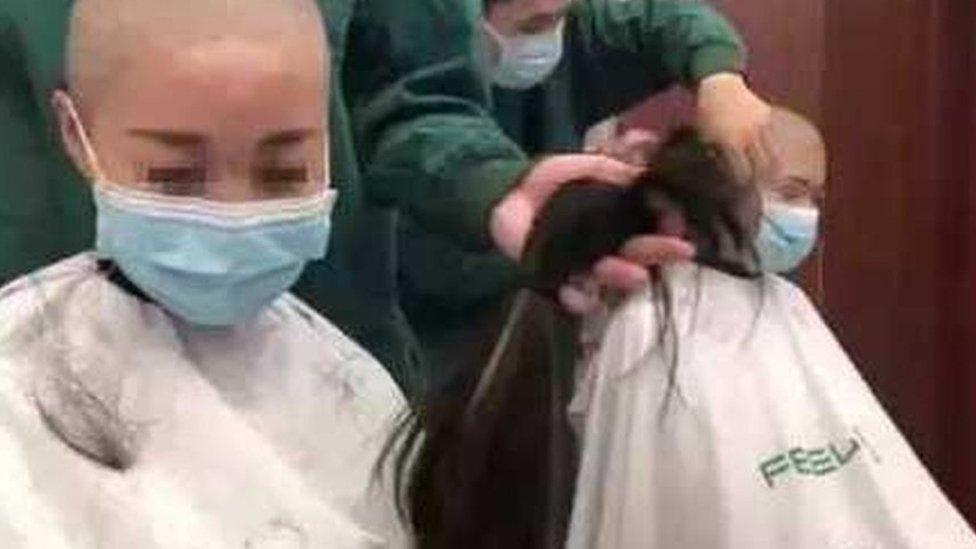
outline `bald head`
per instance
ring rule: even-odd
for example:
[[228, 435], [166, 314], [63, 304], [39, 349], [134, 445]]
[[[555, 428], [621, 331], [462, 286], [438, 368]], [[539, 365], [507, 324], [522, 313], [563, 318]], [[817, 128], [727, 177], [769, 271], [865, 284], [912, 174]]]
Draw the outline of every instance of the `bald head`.
[[781, 107], [774, 107], [765, 131], [767, 151], [776, 161], [755, 180], [757, 188], [763, 199], [800, 206], [808, 206], [819, 207], [822, 201], [827, 169], [827, 154], [825, 144], [820, 132], [814, 124], [799, 114]]
[[318, 72], [327, 70], [327, 43], [321, 16], [314, 0], [75, 0], [69, 33], [66, 70], [69, 87], [73, 96], [83, 110], [87, 109], [131, 67], [148, 59], [174, 57], [181, 51], [216, 43], [247, 43], [254, 46], [271, 45], [284, 56], [295, 55], [308, 59]]
[[314, 0], [75, 0], [67, 53], [68, 93], [55, 92], [54, 102], [67, 152], [89, 180], [148, 186], [154, 191], [183, 194], [198, 193], [214, 199], [231, 201], [252, 200], [314, 192], [327, 179], [329, 56], [322, 15]]
[[769, 127], [770, 136], [785, 176], [791, 178], [802, 179], [818, 190], [823, 187], [826, 179], [827, 163], [827, 154], [825, 142], [819, 130], [811, 121], [792, 111], [782, 108], [774, 108]]

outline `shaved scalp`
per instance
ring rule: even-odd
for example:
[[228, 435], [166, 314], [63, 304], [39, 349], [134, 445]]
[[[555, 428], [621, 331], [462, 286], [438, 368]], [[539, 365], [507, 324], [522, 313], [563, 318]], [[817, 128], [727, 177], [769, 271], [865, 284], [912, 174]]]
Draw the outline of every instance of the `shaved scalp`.
[[782, 108], [774, 108], [770, 124], [770, 130], [775, 143], [788, 163], [799, 166], [811, 179], [816, 185], [822, 185], [826, 178], [827, 162], [827, 151], [823, 136], [817, 127], [810, 121], [804, 117], [792, 111]]
[[70, 92], [83, 110], [132, 63], [139, 62], [140, 54], [148, 49], [174, 50], [212, 41], [244, 39], [252, 43], [266, 42], [281, 47], [294, 48], [297, 54], [319, 56], [324, 75], [328, 65], [328, 48], [322, 16], [314, 0], [76, 0], [73, 8], [67, 47], [67, 79]]

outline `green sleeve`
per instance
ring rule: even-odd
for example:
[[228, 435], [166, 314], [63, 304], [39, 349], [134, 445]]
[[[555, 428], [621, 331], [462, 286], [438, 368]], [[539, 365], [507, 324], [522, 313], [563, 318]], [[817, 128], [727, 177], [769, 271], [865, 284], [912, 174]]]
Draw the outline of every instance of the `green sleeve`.
[[746, 47], [734, 28], [724, 17], [703, 1], [697, 0], [581, 0], [572, 8], [576, 29], [587, 51], [600, 61], [600, 88], [604, 95], [606, 115], [617, 113], [644, 99], [651, 93], [679, 83], [692, 88], [705, 77], [722, 72], [743, 72], [746, 61]]
[[0, 284], [41, 267], [57, 259], [91, 246], [92, 225], [90, 216], [85, 215], [90, 204], [84, 183], [77, 176], [60, 150], [60, 145], [47, 117], [47, 100], [59, 69], [58, 41], [48, 47], [46, 39], [61, 30], [59, 23], [68, 9], [61, 6], [27, 9], [27, 5], [11, 2], [0, 7]]
[[474, 31], [481, 0], [360, 0], [349, 31], [344, 72], [344, 90], [352, 115], [358, 155], [369, 199], [381, 204], [397, 206], [428, 228], [473, 248], [489, 245], [488, 220], [491, 209], [529, 166], [519, 147], [511, 142], [488, 114], [488, 88], [478, 71]]

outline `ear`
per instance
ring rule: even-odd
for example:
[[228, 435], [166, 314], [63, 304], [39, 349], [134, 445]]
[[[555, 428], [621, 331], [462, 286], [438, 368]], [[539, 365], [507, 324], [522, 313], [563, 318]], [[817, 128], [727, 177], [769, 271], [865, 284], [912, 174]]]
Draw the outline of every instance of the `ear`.
[[66, 153], [76, 167], [88, 181], [93, 181], [96, 177], [96, 170], [85, 144], [86, 137], [72, 99], [64, 90], [56, 90], [51, 97], [52, 105], [58, 125], [59, 133]]

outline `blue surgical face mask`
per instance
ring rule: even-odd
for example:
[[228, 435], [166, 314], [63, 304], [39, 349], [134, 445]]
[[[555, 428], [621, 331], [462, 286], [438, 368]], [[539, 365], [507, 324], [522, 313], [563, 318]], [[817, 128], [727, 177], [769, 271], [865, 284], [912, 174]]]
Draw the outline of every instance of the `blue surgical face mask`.
[[526, 90], [541, 83], [553, 73], [562, 58], [564, 43], [563, 37], [565, 22], [561, 22], [551, 30], [535, 34], [524, 34], [512, 36], [504, 36], [493, 29], [486, 20], [483, 27], [487, 35], [494, 41], [499, 51], [498, 58], [490, 71], [493, 83], [503, 88], [517, 90]]
[[807, 206], [794, 206], [773, 202], [765, 202], [760, 228], [756, 240], [756, 247], [763, 270], [778, 273], [786, 273], [794, 270], [804, 261], [814, 248], [817, 240], [818, 232], [819, 212], [816, 208]]
[[[203, 326], [230, 326], [255, 316], [296, 282], [307, 262], [325, 257], [331, 229], [330, 214], [336, 195], [325, 182], [314, 195], [272, 200], [233, 203], [209, 200], [198, 197], [171, 196], [113, 183], [104, 175], [92, 146], [82, 128], [80, 136], [95, 178], [93, 187], [97, 211], [97, 234], [96, 249], [99, 255], [113, 261], [128, 279], [163, 308], [191, 324]], [[75, 113], [77, 127], [83, 128]]]
[[308, 198], [237, 204], [208, 202], [200, 199], [161, 200], [156, 196], [102, 183], [95, 187], [97, 211], [97, 252], [115, 263], [129, 280], [165, 309], [192, 324], [204, 326], [225, 326], [235, 324], [255, 316], [296, 282], [308, 261], [325, 257], [330, 234], [329, 212], [335, 195], [330, 190]]

